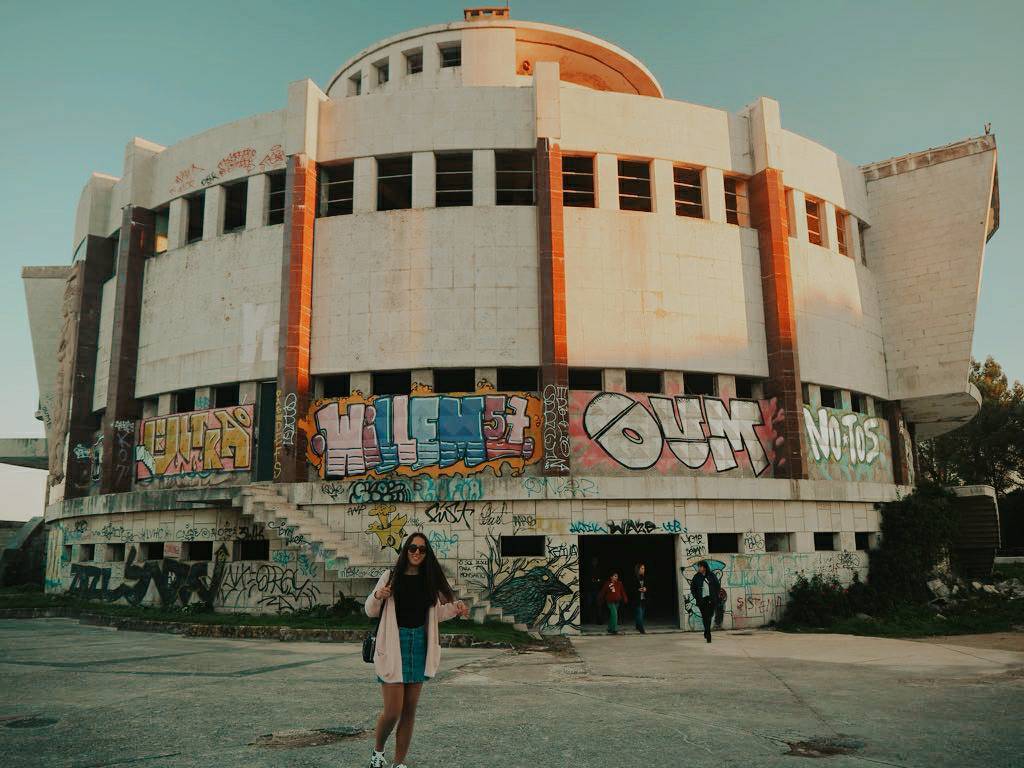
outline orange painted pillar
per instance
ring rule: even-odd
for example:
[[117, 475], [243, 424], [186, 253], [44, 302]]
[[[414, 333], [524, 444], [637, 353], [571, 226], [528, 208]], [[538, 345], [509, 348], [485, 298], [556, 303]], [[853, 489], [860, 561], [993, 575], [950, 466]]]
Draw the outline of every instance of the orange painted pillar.
[[287, 170], [279, 334], [277, 387], [275, 409], [274, 456], [273, 476], [276, 483], [300, 482], [306, 479], [305, 438], [297, 427], [298, 418], [308, 408], [310, 397], [310, 342], [313, 253], [317, 177], [316, 163], [303, 154], [289, 155]]

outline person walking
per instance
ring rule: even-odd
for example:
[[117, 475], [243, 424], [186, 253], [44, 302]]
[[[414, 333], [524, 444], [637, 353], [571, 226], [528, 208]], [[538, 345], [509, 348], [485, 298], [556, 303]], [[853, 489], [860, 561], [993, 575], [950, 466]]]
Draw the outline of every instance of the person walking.
[[609, 615], [608, 622], [608, 634], [618, 634], [618, 609], [620, 604], [625, 605], [629, 603], [624, 586], [620, 581], [618, 572], [614, 570], [603, 586], [600, 593], [600, 600], [607, 606]]
[[634, 606], [634, 621], [636, 629], [642, 634], [646, 634], [645, 623], [647, 604], [647, 586], [646, 567], [644, 563], [639, 563], [635, 566], [634, 573], [634, 586], [636, 593], [636, 600]]
[[706, 561], [702, 560], [698, 563], [697, 572], [691, 581], [691, 593], [697, 604], [700, 611], [704, 630], [704, 636], [707, 643], [712, 643], [711, 629], [720, 587], [719, 581]]
[[424, 682], [436, 675], [440, 660], [439, 623], [458, 616], [465, 618], [470, 613], [464, 603], [457, 600], [425, 536], [419, 532], [406, 538], [393, 571], [382, 575], [365, 602], [366, 615], [380, 618], [373, 661], [378, 681], [382, 685], [383, 709], [376, 725], [375, 745], [369, 764], [371, 768], [386, 768], [384, 753], [386, 741], [397, 724], [394, 764], [395, 768], [407, 768], [404, 762], [411, 742], [417, 706]]

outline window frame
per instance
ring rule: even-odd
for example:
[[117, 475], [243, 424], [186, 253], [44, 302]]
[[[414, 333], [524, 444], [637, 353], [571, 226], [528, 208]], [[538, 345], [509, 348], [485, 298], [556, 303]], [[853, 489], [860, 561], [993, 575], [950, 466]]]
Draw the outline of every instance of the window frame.
[[[536, 205], [537, 198], [536, 187], [536, 153], [531, 150], [495, 150], [494, 154], [495, 166], [495, 204], [501, 206], [531, 206]], [[502, 168], [502, 161], [528, 158], [530, 161], [530, 188], [506, 185], [508, 181], [525, 175], [527, 170], [516, 167], [510, 167]], [[527, 191], [529, 192], [530, 202], [523, 202]]]
[[[287, 170], [282, 170], [266, 172], [267, 182], [267, 216], [266, 225], [271, 226], [284, 223], [286, 204], [287, 182]], [[280, 179], [280, 189], [274, 189], [276, 179]], [[275, 220], [279, 211], [280, 213], [280, 221]], [[280, 203], [278, 208], [276, 204], [278, 195]]]
[[390, 80], [390, 58], [385, 58], [380, 60], [379, 60], [372, 65], [376, 74], [376, 86], [381, 87], [387, 84]]
[[[354, 207], [354, 161], [350, 161], [328, 165], [322, 165], [318, 166], [317, 214], [318, 218], [340, 215], [349, 215], [353, 213]], [[348, 178], [331, 178], [338, 174], [346, 169], [348, 170]], [[331, 197], [333, 192], [342, 192], [337, 197]], [[343, 195], [347, 189], [348, 197]]]
[[205, 223], [205, 202], [206, 190], [185, 196], [186, 215], [185, 240], [188, 245], [202, 240]]
[[[626, 390], [628, 393], [641, 394], [663, 394], [665, 386], [665, 378], [663, 370], [642, 369], [628, 369], [625, 372]], [[657, 379], [657, 389], [646, 385], [642, 380], [648, 376], [650, 383]]]
[[[539, 368], [530, 366], [497, 367], [496, 384], [498, 392], [516, 391], [531, 392], [538, 392], [540, 388], [540, 373]], [[532, 374], [532, 387], [526, 388], [519, 384], [529, 383]], [[521, 381], [513, 385], [514, 381], [521, 377]]]
[[[604, 391], [604, 386], [603, 376], [604, 370], [601, 368], [592, 368], [570, 367], [568, 371], [568, 385], [570, 390], [583, 391]], [[580, 377], [596, 376], [596, 381], [589, 381], [588, 384], [598, 383], [597, 389], [588, 386], [580, 386]]]
[[[808, 242], [825, 248], [825, 237], [822, 225], [822, 215], [823, 205], [821, 200], [805, 194], [805, 207], [808, 237]], [[814, 225], [812, 228], [812, 221]]]
[[837, 208], [835, 210], [835, 220], [837, 247], [839, 253], [844, 256], [850, 257], [848, 225], [849, 214]]
[[[248, 193], [248, 178], [246, 178], [221, 185], [223, 189], [224, 199], [221, 234], [228, 234], [242, 231], [246, 228]], [[240, 219], [235, 219], [229, 227], [229, 219], [233, 216], [240, 216]]]
[[[476, 373], [474, 368], [462, 367], [453, 367], [451, 368], [439, 368], [433, 369], [433, 392], [440, 394], [465, 393], [472, 393], [476, 391]], [[445, 382], [445, 377], [451, 377], [451, 381]], [[463, 386], [458, 383], [469, 384], [468, 388]], [[469, 378], [465, 379], [467, 373]]]
[[[717, 397], [719, 389], [718, 384], [718, 377], [715, 373], [697, 372], [683, 372], [683, 393], [688, 396]], [[694, 385], [695, 381], [705, 382], [704, 376], [709, 378], [707, 380], [711, 382], [710, 391], [702, 391], [704, 388]]]
[[[625, 158], [619, 157], [617, 161], [618, 196], [619, 211], [645, 212], [650, 213], [654, 212], [653, 165], [651, 160]], [[630, 183], [638, 182], [646, 182], [647, 195], [625, 191]], [[647, 173], [646, 177], [633, 175], [628, 175], [624, 173], [628, 166], [645, 167]], [[633, 206], [624, 206], [623, 201], [646, 201], [646, 208], [641, 205]]]
[[[423, 47], [412, 49], [403, 52], [403, 60], [405, 61], [406, 75], [410, 76], [422, 73], [423, 69]], [[413, 63], [418, 60], [418, 65]]]
[[[376, 189], [376, 211], [383, 212], [394, 210], [407, 210], [412, 208], [413, 170], [412, 155], [407, 153], [374, 158], [377, 166]], [[396, 165], [400, 163], [407, 164], [408, 172], [395, 172], [403, 169], [389, 168], [392, 164]], [[385, 195], [393, 193], [395, 200], [386, 204], [384, 200]], [[382, 174], [382, 164], [388, 172]]]
[[[458, 151], [456, 152], [435, 152], [435, 207], [461, 207], [472, 206], [474, 202], [473, 187], [473, 151]], [[468, 168], [442, 170], [442, 165], [455, 159], [462, 161], [467, 163]], [[460, 182], [463, 186], [453, 189], [442, 189], [442, 177], [448, 182], [455, 182], [459, 177], [463, 177]]]
[[[562, 163], [563, 206], [587, 208], [596, 208], [596, 190], [597, 192], [595, 166], [596, 160], [594, 155], [580, 154], [562, 154]], [[589, 172], [578, 170], [566, 170], [566, 160], [573, 161], [589, 161]], [[584, 188], [588, 185], [584, 183], [581, 188], [576, 188], [574, 181], [589, 179], [589, 189]]]
[[[675, 212], [677, 216], [703, 220], [705, 216], [703, 174], [701, 168], [682, 164], [673, 164], [673, 185]], [[692, 198], [694, 190], [698, 201], [688, 200], [684, 196], [681, 200], [681, 191], [684, 195], [688, 192]], [[692, 183], [695, 177], [696, 183]], [[681, 176], [690, 178], [680, 178]]]
[[[462, 46], [460, 41], [447, 41], [438, 43], [439, 59], [439, 69], [459, 68], [462, 64], [461, 53]], [[453, 58], [450, 58], [450, 52], [455, 51], [457, 55]]]
[[[746, 178], [734, 175], [724, 175], [724, 189], [726, 217], [726, 222], [738, 226], [750, 227], [748, 183]], [[730, 196], [734, 202], [730, 208]], [[731, 183], [734, 190], [729, 189]]]

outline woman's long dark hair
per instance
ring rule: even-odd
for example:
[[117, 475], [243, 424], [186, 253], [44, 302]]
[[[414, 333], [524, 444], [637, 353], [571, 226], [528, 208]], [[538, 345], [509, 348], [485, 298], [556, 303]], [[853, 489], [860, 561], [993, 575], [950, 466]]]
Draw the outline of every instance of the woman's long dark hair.
[[453, 602], [455, 598], [454, 593], [435, 555], [429, 542], [424, 534], [417, 532], [407, 537], [403, 545], [391, 577], [391, 584], [394, 596], [397, 597], [402, 581], [396, 577], [405, 573], [409, 563], [409, 557], [408, 548], [414, 539], [420, 539], [426, 548], [426, 554], [420, 569], [426, 580], [428, 593], [441, 598], [443, 602]]

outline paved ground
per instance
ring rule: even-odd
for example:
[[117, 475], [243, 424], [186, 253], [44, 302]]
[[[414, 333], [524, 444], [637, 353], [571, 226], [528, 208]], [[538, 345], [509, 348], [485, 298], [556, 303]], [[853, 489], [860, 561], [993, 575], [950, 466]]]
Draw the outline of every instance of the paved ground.
[[[767, 632], [719, 633], [710, 647], [698, 635], [676, 633], [579, 638], [577, 655], [445, 649], [439, 680], [427, 684], [410, 767], [491, 766], [804, 766], [809, 759], [790, 755], [787, 742], [830, 738], [855, 750], [810, 763], [824, 768], [886, 766], [914, 768], [1024, 766], [1024, 653], [980, 646], [820, 635], [796, 636]], [[261, 735], [292, 730], [372, 725], [380, 692], [356, 645], [191, 639], [80, 626], [72, 620], [0, 621], [0, 764], [5, 767], [94, 768], [101, 766], [365, 766], [370, 744], [365, 736], [323, 745], [283, 749], [252, 745]]]

